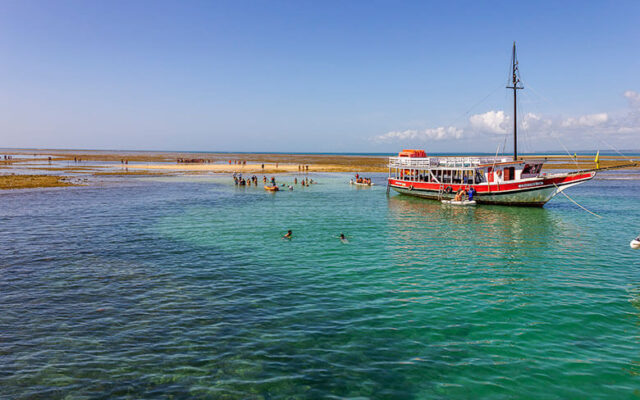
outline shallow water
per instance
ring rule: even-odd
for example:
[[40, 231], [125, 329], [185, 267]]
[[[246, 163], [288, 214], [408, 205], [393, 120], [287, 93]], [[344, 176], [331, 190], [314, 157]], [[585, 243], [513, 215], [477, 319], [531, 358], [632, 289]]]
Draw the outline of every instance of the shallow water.
[[[640, 180], [599, 179], [567, 190], [568, 195], [603, 218], [594, 217], [559, 196], [542, 209], [483, 206], [461, 209], [398, 195], [386, 196], [383, 175], [375, 177], [380, 186], [369, 188], [349, 187], [347, 174], [312, 175], [320, 184], [272, 194], [259, 187], [236, 188], [229, 177], [115, 179], [103, 186], [3, 192], [0, 196], [0, 398], [230, 398], [425, 398], [630, 398], [640, 395], [640, 252], [629, 249], [629, 241], [640, 232]], [[294, 231], [292, 241], [280, 238], [288, 228]], [[347, 235], [348, 244], [338, 240], [339, 233]]]

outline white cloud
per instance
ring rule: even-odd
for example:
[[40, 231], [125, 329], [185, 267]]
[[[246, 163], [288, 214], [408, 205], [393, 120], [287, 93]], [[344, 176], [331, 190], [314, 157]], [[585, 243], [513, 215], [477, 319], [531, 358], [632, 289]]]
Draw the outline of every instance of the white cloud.
[[451, 126], [447, 127], [442, 127], [419, 130], [391, 131], [385, 134], [377, 136], [375, 139], [379, 141], [391, 141], [414, 140], [419, 140], [423, 141], [434, 140], [459, 139], [463, 137], [463, 129]]
[[584, 115], [576, 118], [568, 118], [561, 122], [561, 126], [566, 128], [583, 127], [595, 127], [607, 123], [609, 120], [609, 115], [606, 113], [599, 113], [595, 114]]
[[545, 118], [537, 114], [531, 113], [526, 113], [521, 119], [520, 126], [522, 130], [529, 131], [548, 131], [552, 127], [553, 123], [552, 119]]
[[539, 115], [532, 113], [527, 113], [524, 117], [521, 122], [522, 126], [522, 128], [526, 130], [531, 129], [536, 126], [543, 122], [541, 117]]
[[471, 127], [481, 132], [485, 132], [497, 134], [503, 134], [507, 132], [510, 119], [503, 110], [498, 111], [489, 111], [485, 113], [472, 115], [469, 119]]
[[633, 108], [639, 108], [640, 110], [640, 93], [630, 90], [628, 90], [624, 92], [624, 97], [626, 97], [629, 101], [630, 106]]

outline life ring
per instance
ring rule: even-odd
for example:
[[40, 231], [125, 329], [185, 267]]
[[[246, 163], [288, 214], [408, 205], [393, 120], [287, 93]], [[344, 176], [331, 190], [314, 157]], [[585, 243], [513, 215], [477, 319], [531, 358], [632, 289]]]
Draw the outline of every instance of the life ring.
[[451, 186], [447, 186], [444, 190], [444, 193], [448, 194], [452, 193], [453, 190]]

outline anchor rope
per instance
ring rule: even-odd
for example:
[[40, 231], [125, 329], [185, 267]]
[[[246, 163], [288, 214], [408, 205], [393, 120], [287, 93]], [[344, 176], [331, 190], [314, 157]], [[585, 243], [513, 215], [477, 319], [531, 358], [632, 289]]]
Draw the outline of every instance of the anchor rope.
[[[561, 195], [562, 194], [568, 199], [576, 205], [586, 211], [595, 216], [599, 218], [601, 218], [603, 217], [589, 210], [578, 203], [570, 197], [563, 191], [560, 191]], [[553, 183], [555, 187], [559, 190], [559, 187], [554, 183]]]

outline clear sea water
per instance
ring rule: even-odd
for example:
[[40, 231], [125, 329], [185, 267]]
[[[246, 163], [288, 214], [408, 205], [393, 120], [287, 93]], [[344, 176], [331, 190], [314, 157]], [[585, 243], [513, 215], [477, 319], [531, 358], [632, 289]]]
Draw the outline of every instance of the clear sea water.
[[[382, 185], [369, 188], [349, 187], [346, 174], [312, 175], [320, 184], [272, 194], [259, 187], [236, 188], [229, 177], [198, 177], [115, 179], [87, 187], [1, 192], [0, 200], [0, 399], [112, 399], [167, 398], [236, 399], [361, 398], [391, 399], [546, 398], [626, 399], [640, 397], [640, 252], [629, 249], [629, 241], [640, 233], [640, 180], [618, 172], [567, 190], [571, 197], [603, 218], [595, 218], [559, 195], [542, 209], [489, 206], [461, 209], [393, 194], [387, 198], [382, 174], [374, 179]], [[294, 231], [292, 241], [280, 238], [288, 228]], [[336, 238], [342, 231], [349, 243]]]

